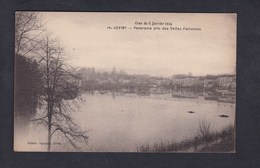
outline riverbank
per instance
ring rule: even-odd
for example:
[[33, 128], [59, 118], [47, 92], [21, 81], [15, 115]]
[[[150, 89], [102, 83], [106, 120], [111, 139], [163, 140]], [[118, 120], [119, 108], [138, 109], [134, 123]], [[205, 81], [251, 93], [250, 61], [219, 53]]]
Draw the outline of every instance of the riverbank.
[[175, 142], [174, 140], [171, 142], [163, 142], [152, 144], [148, 144], [137, 147], [137, 151], [140, 152], [194, 152], [203, 153], [212, 152], [214, 153], [229, 152], [231, 153], [235, 151], [235, 129], [233, 125], [230, 125], [224, 128], [223, 130], [219, 131], [210, 131], [210, 127], [209, 125], [204, 123], [204, 125], [200, 125], [198, 134], [195, 136], [191, 138], [185, 139], [180, 142]]

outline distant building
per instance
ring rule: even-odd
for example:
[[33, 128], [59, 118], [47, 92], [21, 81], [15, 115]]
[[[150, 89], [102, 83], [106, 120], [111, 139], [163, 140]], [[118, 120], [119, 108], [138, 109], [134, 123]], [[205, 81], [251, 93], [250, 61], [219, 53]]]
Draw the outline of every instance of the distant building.
[[204, 88], [210, 88], [217, 84], [217, 82], [218, 76], [212, 75], [206, 75], [206, 78], [205, 76], [203, 84]]
[[234, 75], [222, 75], [218, 76], [217, 82], [220, 87], [227, 88], [231, 87], [232, 88], [236, 88], [236, 76]]
[[175, 85], [181, 86], [184, 87], [188, 87], [195, 86], [200, 84], [200, 78], [198, 77], [191, 76], [180, 74], [178, 75], [174, 75], [172, 80], [172, 84]]
[[130, 79], [119, 79], [119, 83], [124, 84], [126, 84], [130, 83]]

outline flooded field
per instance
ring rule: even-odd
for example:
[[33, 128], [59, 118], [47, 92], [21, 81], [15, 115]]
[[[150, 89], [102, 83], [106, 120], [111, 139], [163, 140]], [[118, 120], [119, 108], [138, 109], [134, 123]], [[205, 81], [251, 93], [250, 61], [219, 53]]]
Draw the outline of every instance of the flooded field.
[[[136, 151], [137, 146], [148, 143], [165, 142], [174, 140], [179, 141], [185, 138], [191, 137], [197, 133], [198, 127], [201, 120], [206, 120], [210, 123], [213, 130], [219, 130], [230, 124], [234, 125], [235, 115], [235, 104], [219, 103], [212, 101], [206, 101], [191, 99], [175, 99], [143, 97], [133, 95], [112, 97], [111, 95], [93, 95], [95, 96], [86, 95], [86, 104], [82, 105], [81, 110], [76, 116], [81, 126], [89, 131], [90, 140], [88, 145], [85, 149], [88, 151]], [[218, 116], [223, 114], [229, 116], [229, 117], [224, 118]], [[190, 114], [189, 111], [195, 112]]]
[[[165, 96], [151, 96], [147, 97], [134, 95], [114, 95], [110, 94], [104, 95], [96, 94], [92, 96], [87, 94], [82, 96], [86, 100], [86, 104], [81, 104], [77, 111], [73, 115], [74, 119], [83, 129], [88, 131], [89, 140], [88, 144], [83, 146], [82, 150], [88, 152], [100, 152], [104, 151], [109, 152], [135, 152], [140, 145], [151, 144], [161, 142], [181, 141], [185, 138], [192, 137], [197, 134], [200, 121], [206, 121], [210, 123], [211, 129], [217, 131], [222, 129], [229, 124], [234, 125], [235, 119], [235, 104], [225, 103], [218, 103], [215, 101], [207, 101], [199, 99], [185, 99], [173, 98]], [[38, 142], [38, 145], [25, 145], [26, 149], [40, 151], [46, 151], [46, 145], [43, 144], [39, 145], [39, 142], [45, 142], [47, 133], [46, 130], [39, 127], [35, 130], [33, 128], [28, 131], [29, 141]], [[70, 151], [68, 145], [64, 144], [62, 139], [56, 139], [52, 140], [59, 143], [53, 146], [53, 151]], [[229, 117], [220, 117], [220, 115], [225, 115]]]

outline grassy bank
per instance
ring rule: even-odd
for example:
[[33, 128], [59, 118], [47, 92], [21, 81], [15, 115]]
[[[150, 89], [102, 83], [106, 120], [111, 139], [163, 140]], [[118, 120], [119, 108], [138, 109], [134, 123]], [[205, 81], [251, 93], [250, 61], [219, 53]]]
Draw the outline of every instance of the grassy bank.
[[202, 121], [199, 126], [197, 135], [191, 138], [185, 139], [180, 142], [175, 142], [174, 140], [171, 142], [161, 142], [153, 144], [147, 144], [137, 147], [137, 151], [140, 152], [234, 152], [235, 148], [235, 129], [233, 125], [226, 126], [223, 130], [219, 131], [212, 131], [208, 122]]

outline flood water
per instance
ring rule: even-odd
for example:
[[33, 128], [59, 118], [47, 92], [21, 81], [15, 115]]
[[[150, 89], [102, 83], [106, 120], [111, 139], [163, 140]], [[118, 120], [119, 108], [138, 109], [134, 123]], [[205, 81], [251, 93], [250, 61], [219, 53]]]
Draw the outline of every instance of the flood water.
[[[112, 95], [103, 95], [97, 94], [93, 96], [89, 95], [83, 95], [87, 103], [82, 105], [80, 112], [78, 112], [76, 117], [82, 128], [89, 130], [88, 134], [91, 139], [85, 149], [87, 151], [121, 151], [136, 151], [137, 147], [148, 143], [151, 144], [159, 142], [171, 142], [172, 140], [179, 141], [185, 138], [193, 137], [198, 132], [199, 123], [205, 120], [210, 123], [212, 130], [220, 130], [224, 127], [230, 124], [234, 125], [235, 117], [235, 104], [225, 103], [218, 103], [214, 101], [208, 101], [196, 99], [175, 99], [155, 96], [145, 97], [133, 95], [124, 95], [112, 97]], [[228, 115], [230, 117], [224, 118], [218, 117], [222, 114]], [[195, 113], [188, 113], [188, 111], [192, 111]]]
[[[179, 141], [183, 139], [193, 137], [198, 131], [199, 124], [201, 121], [205, 121], [209, 122], [212, 130], [220, 130], [226, 126], [231, 124], [234, 125], [235, 119], [235, 104], [227, 103], [218, 103], [215, 101], [211, 101], [200, 99], [171, 98], [171, 96], [156, 95], [147, 97], [134, 95], [114, 95], [110, 94], [104, 95], [98, 94], [92, 95], [86, 94], [82, 96], [86, 100], [86, 104], [81, 104], [79, 109], [74, 113], [72, 115], [76, 122], [80, 125], [82, 129], [88, 131], [89, 140], [88, 145], [84, 144], [82, 150], [86, 152], [136, 152], [139, 145], [152, 144], [160, 142], [166, 142]], [[38, 145], [25, 145], [23, 149], [30, 151], [46, 151], [46, 145], [39, 145], [40, 141], [46, 142], [47, 134], [46, 129], [41, 130], [38, 127], [36, 131], [33, 127], [29, 130], [29, 134], [23, 142], [32, 141], [38, 142]], [[66, 148], [64, 144], [51, 147], [55, 151], [71, 151], [70, 148]], [[230, 116], [225, 118], [218, 116], [224, 114]], [[192, 111], [195, 113], [188, 113], [188, 111]]]

